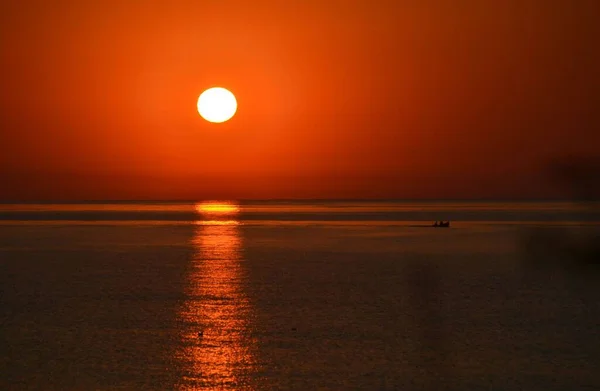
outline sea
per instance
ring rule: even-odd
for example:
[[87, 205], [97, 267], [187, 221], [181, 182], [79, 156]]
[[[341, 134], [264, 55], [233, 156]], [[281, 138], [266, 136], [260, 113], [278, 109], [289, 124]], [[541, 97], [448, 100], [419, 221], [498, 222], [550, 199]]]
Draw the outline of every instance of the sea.
[[[241, 201], [219, 200], [192, 202], [117, 202], [0, 204], [0, 255], [1, 309], [0, 390], [599, 390], [600, 384], [600, 269], [593, 254], [582, 250], [600, 243], [600, 204], [565, 201], [498, 202], [484, 201]], [[434, 221], [451, 221], [448, 228], [431, 227]]]

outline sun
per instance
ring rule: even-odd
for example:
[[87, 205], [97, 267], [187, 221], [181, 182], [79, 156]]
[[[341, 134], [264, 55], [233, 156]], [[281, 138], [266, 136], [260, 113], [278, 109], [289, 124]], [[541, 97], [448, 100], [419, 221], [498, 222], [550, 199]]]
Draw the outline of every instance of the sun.
[[227, 89], [220, 87], [214, 87], [206, 90], [199, 96], [197, 103], [197, 108], [200, 115], [207, 121], [215, 123], [221, 123], [231, 119], [236, 112], [237, 108], [237, 102], [235, 96]]

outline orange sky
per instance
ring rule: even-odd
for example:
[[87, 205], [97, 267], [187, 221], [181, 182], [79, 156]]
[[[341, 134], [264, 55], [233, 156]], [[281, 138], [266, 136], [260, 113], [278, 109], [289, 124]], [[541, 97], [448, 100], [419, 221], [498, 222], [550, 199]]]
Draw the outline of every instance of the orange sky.
[[[33, 1], [5, 1], [0, 6], [1, 56], [0, 199], [92, 199], [370, 197], [395, 198], [528, 197], [543, 194], [548, 188], [539, 177], [539, 169], [549, 157], [567, 154], [595, 154], [600, 141], [600, 56], [598, 48], [600, 4], [597, 0], [325, 1], [243, 1]], [[201, 91], [216, 84], [235, 92], [240, 107], [232, 121], [217, 125], [203, 121], [196, 111], [196, 100]]]

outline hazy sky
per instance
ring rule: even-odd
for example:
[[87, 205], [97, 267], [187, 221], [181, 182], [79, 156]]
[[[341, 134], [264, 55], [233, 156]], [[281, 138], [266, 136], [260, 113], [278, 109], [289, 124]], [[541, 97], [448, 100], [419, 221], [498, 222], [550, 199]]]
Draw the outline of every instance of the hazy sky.
[[[0, 5], [1, 58], [0, 199], [187, 198], [383, 197], [388, 198], [524, 197], [544, 195], [548, 189], [538, 171], [549, 157], [568, 154], [599, 154], [600, 138], [600, 0], [425, 0], [403, 1], [310, 0], [130, 1], [6, 1]], [[238, 97], [238, 114], [228, 123], [217, 125], [206, 122], [196, 112], [197, 95], [210, 86], [225, 86]]]

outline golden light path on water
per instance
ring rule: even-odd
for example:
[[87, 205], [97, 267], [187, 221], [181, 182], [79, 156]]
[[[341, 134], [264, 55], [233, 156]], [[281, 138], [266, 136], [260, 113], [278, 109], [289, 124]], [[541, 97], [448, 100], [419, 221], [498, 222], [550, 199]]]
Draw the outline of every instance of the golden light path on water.
[[252, 390], [247, 374], [255, 365], [249, 326], [250, 312], [249, 300], [243, 290], [245, 278], [241, 264], [243, 260], [241, 250], [242, 245], [237, 218], [239, 207], [233, 203], [205, 202], [195, 205], [200, 218], [196, 223], [193, 241], [195, 252], [187, 278], [186, 302], [179, 314], [182, 327], [183, 350], [179, 356], [185, 367], [185, 375], [179, 389], [197, 389], [208, 390], [239, 389]]

